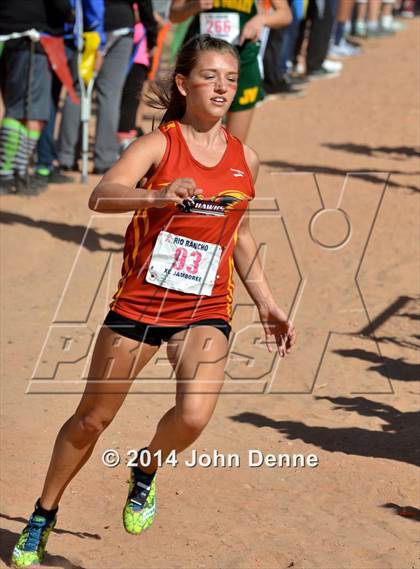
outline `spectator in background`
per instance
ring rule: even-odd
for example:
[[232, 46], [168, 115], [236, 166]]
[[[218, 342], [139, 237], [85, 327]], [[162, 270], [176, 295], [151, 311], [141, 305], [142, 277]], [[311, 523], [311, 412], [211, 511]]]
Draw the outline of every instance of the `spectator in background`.
[[395, 6], [395, 0], [383, 0], [382, 9], [380, 20], [380, 28], [385, 34], [383, 35], [393, 35], [395, 32], [404, 27], [394, 20], [393, 14]]
[[417, 11], [417, 14], [420, 10], [420, 1], [418, 0], [402, 0], [400, 8], [400, 15], [405, 18], [413, 18], [415, 15]]
[[[26, 37], [6, 41], [2, 57], [2, 92], [5, 108], [5, 113], [0, 130], [0, 193], [18, 192], [24, 194], [31, 194], [35, 191], [27, 182], [27, 175], [29, 164], [44, 125], [49, 118], [51, 95], [52, 73], [47, 56], [41, 44]], [[39, 32], [61, 35], [64, 30], [64, 23], [72, 18], [71, 4], [66, 0], [51, 0], [48, 4], [43, 0], [15, 0], [11, 2], [0, 2], [0, 34], [5, 35], [14, 32], [22, 33], [34, 28]]]
[[337, 11], [335, 24], [331, 39], [331, 43], [329, 51], [329, 55], [337, 57], [343, 57], [359, 55], [362, 53], [361, 48], [347, 41], [345, 34], [347, 26], [351, 27], [351, 21], [355, 0], [337, 0]]
[[[43, 128], [40, 139], [37, 145], [37, 158], [34, 176], [31, 181], [33, 188], [43, 189], [50, 183], [71, 183], [74, 179], [61, 172], [57, 164], [58, 158], [54, 134], [56, 122], [56, 118], [62, 85], [55, 75], [52, 82], [50, 114], [47, 124]], [[96, 31], [101, 37], [100, 49], [104, 49], [105, 43], [104, 20], [104, 0], [81, 0], [82, 13], [76, 9], [76, 0], [70, 0], [75, 16], [74, 26], [68, 26], [67, 33], [72, 33], [73, 37], [66, 40], [66, 50], [74, 82], [75, 91], [80, 95], [80, 90], [77, 65], [77, 37], [83, 31]]]
[[309, 36], [307, 50], [305, 58], [306, 62], [306, 76], [311, 79], [336, 77], [339, 73], [338, 69], [334, 69], [324, 64], [328, 53], [331, 35], [335, 19], [335, 0], [309, 0], [306, 16], [302, 22], [300, 27], [295, 50], [296, 60], [302, 50], [307, 26], [310, 26]]
[[157, 38], [158, 24], [153, 15], [153, 8], [151, 0], [143, 0], [143, 4], [148, 4], [148, 13], [152, 15], [147, 21], [148, 29], [139, 20], [139, 13], [137, 4], [134, 5], [136, 22], [134, 32], [134, 45], [131, 60], [131, 65], [124, 86], [121, 100], [119, 125], [117, 135], [119, 143], [119, 155], [138, 137], [144, 132], [136, 127], [136, 121], [137, 111], [141, 97], [143, 86], [147, 78], [147, 74], [150, 66], [150, 56], [156, 44]]
[[299, 27], [304, 17], [304, 0], [288, 0], [292, 14], [292, 22], [285, 29], [274, 29], [270, 30], [268, 39], [264, 54], [264, 90], [268, 95], [295, 96], [302, 96], [305, 92], [295, 87], [307, 83], [306, 79], [300, 75], [290, 75], [289, 70], [293, 56]]
[[[394, 4], [394, 0], [364, 0], [357, 0], [356, 18], [355, 27], [355, 35], [362, 38], [371, 37], [377, 37], [393, 35], [398, 26], [394, 25], [392, 12]], [[382, 14], [381, 11], [381, 3], [382, 5]]]
[[[114, 164], [118, 157], [118, 148], [117, 133], [119, 121], [121, 97], [132, 50], [134, 22], [133, 0], [105, 0], [105, 26], [106, 42], [104, 52], [99, 54], [102, 64], [98, 67], [99, 71], [95, 84], [97, 110], [96, 117], [96, 131], [94, 147], [94, 174], [103, 174]], [[58, 155], [61, 171], [72, 171], [76, 166], [80, 121], [80, 106], [73, 104], [68, 98], [64, 107], [60, 131]], [[148, 10], [148, 4], [140, 0], [139, 5], [140, 18], [147, 28], [147, 22], [154, 16]]]
[[259, 13], [256, 0], [172, 0], [170, 18], [174, 22], [182, 22], [193, 16], [192, 21], [185, 37], [185, 42], [198, 33], [209, 34], [213, 37], [225, 40], [237, 47], [240, 55], [240, 68], [239, 81], [236, 96], [227, 115], [227, 127], [229, 131], [244, 143], [250, 127], [255, 106], [264, 98], [264, 94], [258, 60], [260, 46], [259, 42], [261, 33], [264, 26], [271, 28], [279, 28], [290, 25], [292, 18], [287, 0], [271, 0], [272, 12], [264, 13]]

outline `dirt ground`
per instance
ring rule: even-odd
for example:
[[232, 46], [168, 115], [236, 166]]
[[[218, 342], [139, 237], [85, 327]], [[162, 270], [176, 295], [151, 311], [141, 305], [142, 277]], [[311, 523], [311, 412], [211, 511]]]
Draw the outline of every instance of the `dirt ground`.
[[[394, 38], [369, 40], [364, 56], [347, 61], [340, 79], [312, 82], [304, 99], [267, 101], [258, 109], [248, 143], [258, 151], [262, 164], [251, 221], [269, 279], [281, 306], [292, 314], [299, 335], [296, 348], [281, 365], [258, 341], [261, 331], [243, 287], [237, 284], [232, 351], [225, 386], [213, 419], [193, 448], [200, 452], [237, 453], [241, 467], [187, 467], [190, 450], [179, 457], [179, 467], [165, 466], [158, 477], [158, 514], [153, 527], [138, 539], [123, 532], [120, 513], [126, 497], [127, 452], [147, 443], [161, 414], [173, 404], [174, 380], [170, 378], [164, 351], [145, 370], [113, 424], [105, 431], [87, 465], [70, 485], [61, 503], [58, 525], [49, 541], [45, 565], [58, 568], [161, 569], [410, 569], [419, 568], [419, 477], [418, 418], [419, 386], [416, 375], [420, 340], [416, 303], [418, 298], [419, 94], [418, 40], [419, 19]], [[39, 494], [58, 427], [72, 414], [80, 396], [92, 339], [117, 282], [126, 216], [91, 216], [86, 200], [97, 179], [92, 176], [88, 185], [52, 186], [38, 198], [2, 197], [2, 312], [1, 567], [9, 563], [11, 550]], [[316, 454], [318, 467], [249, 467], [248, 449], [275, 454]], [[105, 449], [115, 449], [121, 454], [121, 465], [108, 469], [100, 460]]]

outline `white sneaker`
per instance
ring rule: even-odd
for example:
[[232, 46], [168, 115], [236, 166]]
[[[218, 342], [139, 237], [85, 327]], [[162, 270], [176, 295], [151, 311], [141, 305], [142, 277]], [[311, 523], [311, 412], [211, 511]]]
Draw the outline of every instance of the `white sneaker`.
[[403, 10], [400, 14], [400, 15], [402, 18], [411, 19], [415, 17], [415, 14], [413, 10]]
[[391, 30], [394, 31], [400, 31], [405, 30], [407, 26], [403, 23], [398, 20], [393, 19], [391, 26]]
[[298, 75], [304, 75], [306, 70], [305, 67], [306, 66], [302, 63], [298, 63], [294, 66], [293, 71]]
[[365, 22], [363, 21], [358, 20], [355, 24], [355, 34], [357, 37], [366, 38], [367, 36], [367, 26]]
[[330, 45], [330, 49], [329, 50], [328, 55], [335, 57], [346, 57], [359, 55], [363, 54], [361, 48], [356, 47], [352, 45], [343, 38], [338, 45], [334, 44]]
[[340, 72], [343, 68], [343, 63], [339, 61], [334, 61], [329, 59], [325, 59], [322, 65], [322, 67], [328, 71], [333, 72]]

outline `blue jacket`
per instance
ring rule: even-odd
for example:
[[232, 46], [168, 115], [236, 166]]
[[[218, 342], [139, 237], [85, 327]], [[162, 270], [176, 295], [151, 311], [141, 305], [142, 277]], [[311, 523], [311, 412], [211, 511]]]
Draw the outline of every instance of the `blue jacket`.
[[81, 31], [95, 31], [99, 33], [101, 40], [100, 48], [103, 49], [106, 42], [106, 38], [104, 28], [104, 23], [105, 11], [104, 0], [69, 0], [74, 10], [75, 18], [74, 25], [72, 26], [76, 44]]

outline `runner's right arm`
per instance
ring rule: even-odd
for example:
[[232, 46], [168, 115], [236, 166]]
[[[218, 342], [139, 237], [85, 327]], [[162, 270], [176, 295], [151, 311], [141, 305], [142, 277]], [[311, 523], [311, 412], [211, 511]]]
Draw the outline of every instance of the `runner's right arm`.
[[288, 26], [292, 21], [293, 17], [287, 0], [271, 0], [272, 11], [266, 12], [260, 12], [246, 22], [242, 30], [240, 38], [240, 46], [247, 40], [255, 42], [259, 40], [264, 27], [275, 29]]
[[152, 169], [156, 169], [164, 156], [166, 145], [165, 136], [157, 130], [132, 143], [115, 165], [107, 172], [93, 191], [89, 199], [89, 208], [96, 212], [111, 213], [118, 213], [152, 207], [163, 207], [171, 203], [177, 204], [182, 202], [185, 198], [191, 197], [200, 193], [193, 179], [189, 178], [178, 178], [166, 187], [159, 190], [149, 190], [142, 188], [136, 188], [137, 183]]

